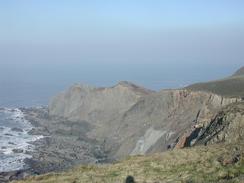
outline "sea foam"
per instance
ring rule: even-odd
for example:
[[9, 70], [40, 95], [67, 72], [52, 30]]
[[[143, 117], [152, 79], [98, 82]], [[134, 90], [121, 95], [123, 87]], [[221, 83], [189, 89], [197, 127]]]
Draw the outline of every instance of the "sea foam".
[[27, 133], [33, 128], [30, 122], [26, 120], [23, 113], [20, 109], [15, 109], [4, 108], [0, 109], [0, 172], [17, 170], [25, 168], [24, 159], [32, 157], [26, 151], [34, 151], [34, 145], [30, 144], [30, 143], [42, 138], [44, 136], [31, 135]]

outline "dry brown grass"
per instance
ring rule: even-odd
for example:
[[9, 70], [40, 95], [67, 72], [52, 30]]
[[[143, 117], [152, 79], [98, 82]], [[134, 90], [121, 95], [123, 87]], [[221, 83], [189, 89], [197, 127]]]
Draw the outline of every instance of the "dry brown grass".
[[240, 149], [239, 145], [234, 146], [232, 145], [214, 145], [212, 146], [199, 146], [194, 148], [180, 149], [158, 154], [154, 154], [149, 156], [139, 156], [129, 157], [128, 159], [112, 165], [92, 166], [80, 166], [66, 172], [60, 173], [52, 173], [45, 175], [31, 177], [18, 183], [123, 183], [125, 179], [128, 175], [132, 175], [138, 183], [153, 183], [157, 182], [161, 183], [166, 182], [234, 182], [240, 182], [241, 176], [244, 172], [244, 161], [242, 157], [239, 162], [225, 165], [219, 159], [227, 159], [227, 160], [237, 153], [235, 149]]

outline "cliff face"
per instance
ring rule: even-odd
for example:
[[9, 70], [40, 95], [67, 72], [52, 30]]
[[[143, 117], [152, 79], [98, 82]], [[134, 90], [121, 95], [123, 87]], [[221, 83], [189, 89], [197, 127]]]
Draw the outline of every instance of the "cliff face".
[[[196, 183], [215, 182], [223, 183], [236, 182], [244, 182], [244, 142], [244, 131], [242, 130], [244, 127], [244, 102], [239, 102], [237, 103], [233, 103], [222, 108], [214, 117], [214, 119], [206, 123], [206, 126], [202, 126], [198, 137], [195, 142], [195, 146], [190, 148], [178, 149], [161, 153], [158, 153], [146, 156], [135, 156], [114, 164], [94, 166], [82, 166], [71, 169], [61, 173], [53, 173], [39, 176], [29, 177], [19, 182], [26, 183], [42, 183], [65, 182], [80, 182], [84, 183], [97, 182], [105, 183], [126, 182], [129, 174], [137, 183], [154, 182], [192, 182]], [[145, 138], [156, 137], [160, 136], [159, 129], [154, 129], [150, 128], [145, 134]], [[219, 102], [212, 102], [219, 106]], [[200, 144], [209, 144], [207, 147]], [[215, 95], [210, 98], [214, 99]], [[200, 127], [199, 123], [196, 128]]]
[[174, 146], [177, 141], [187, 130], [192, 128], [195, 124], [202, 125], [206, 125], [214, 116], [219, 109], [224, 106], [239, 100], [234, 98], [226, 98], [213, 94], [205, 92], [196, 92], [185, 90], [164, 90], [156, 93], [127, 82], [123, 82], [111, 88], [94, 88], [77, 85], [72, 87], [67, 91], [55, 97], [49, 104], [49, 115], [68, 119], [72, 121], [85, 121], [91, 124], [92, 128], [86, 135], [90, 138], [102, 141], [105, 147], [112, 157], [119, 158], [127, 156], [125, 155], [145, 154], [154, 152], [163, 151]]
[[132, 107], [115, 123], [120, 124], [116, 132], [113, 137], [120, 140], [120, 146], [116, 154], [118, 157], [127, 155], [128, 154], [143, 154], [167, 150], [168, 148], [172, 148], [180, 137], [184, 135], [186, 131], [193, 128], [196, 125], [206, 126], [216, 114], [219, 109], [231, 103], [237, 102], [240, 99], [228, 98], [224, 98], [214, 94], [203, 92], [193, 92], [185, 90], [166, 90], [143, 98]]
[[66, 91], [60, 94], [52, 99], [49, 104], [49, 115], [54, 116], [64, 117], [73, 120], [87, 120], [96, 123], [103, 120], [107, 120], [113, 116], [115, 116], [127, 110], [134, 104], [138, 101], [140, 97], [152, 93], [152, 91], [144, 89], [127, 82], [119, 82], [116, 86], [108, 88], [98, 88], [82, 85], [75, 85], [70, 88]]
[[243, 142], [244, 138], [244, 102], [239, 102], [241, 103], [232, 104], [227, 106], [220, 110], [220, 111], [209, 124], [202, 128], [198, 135], [194, 143], [194, 145], [204, 144], [205, 145], [219, 143], [223, 142], [229, 144], [234, 144], [238, 142]]

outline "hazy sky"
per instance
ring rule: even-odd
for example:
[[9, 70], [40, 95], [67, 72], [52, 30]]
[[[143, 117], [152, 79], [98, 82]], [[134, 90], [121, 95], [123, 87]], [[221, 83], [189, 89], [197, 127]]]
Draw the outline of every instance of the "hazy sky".
[[8, 0], [0, 2], [0, 81], [6, 85], [11, 82], [24, 83], [37, 83], [40, 87], [43, 83], [52, 85], [67, 86], [75, 82], [83, 82], [98, 85], [110, 85], [115, 83], [119, 80], [130, 80], [154, 89], [173, 87], [178, 87], [193, 82], [215, 79], [231, 74], [236, 69], [244, 64], [244, 0], [238, 0], [115, 0]]

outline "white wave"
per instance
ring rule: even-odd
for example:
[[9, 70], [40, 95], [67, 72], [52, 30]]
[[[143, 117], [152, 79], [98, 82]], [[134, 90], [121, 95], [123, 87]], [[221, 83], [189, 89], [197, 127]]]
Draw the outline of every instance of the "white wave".
[[24, 165], [23, 159], [27, 158], [31, 158], [30, 156], [25, 154], [26, 155], [22, 155], [8, 156], [0, 155], [2, 157], [1, 162], [0, 168], [0, 172], [3, 172], [16, 170], [23, 169], [25, 164]]
[[[40, 139], [44, 137], [43, 136], [31, 135], [27, 133], [33, 128], [30, 122], [26, 120], [23, 112], [17, 108], [15, 109], [4, 108], [4, 109], [0, 111], [0, 112], [4, 112], [8, 116], [6, 119], [6, 123], [10, 122], [10, 121], [15, 123], [16, 127], [22, 129], [19, 131], [15, 131], [10, 127], [5, 126], [1, 126], [0, 131], [0, 153], [5, 157], [3, 158], [0, 154], [0, 171], [4, 171], [15, 170], [23, 168], [24, 164], [23, 162], [25, 158], [30, 158], [31, 156], [26, 154], [25, 155], [26, 151], [32, 151], [34, 150], [34, 146], [30, 143]], [[17, 149], [20, 150], [19, 153], [15, 153], [13, 149]]]

